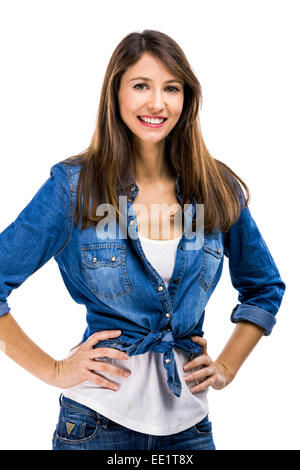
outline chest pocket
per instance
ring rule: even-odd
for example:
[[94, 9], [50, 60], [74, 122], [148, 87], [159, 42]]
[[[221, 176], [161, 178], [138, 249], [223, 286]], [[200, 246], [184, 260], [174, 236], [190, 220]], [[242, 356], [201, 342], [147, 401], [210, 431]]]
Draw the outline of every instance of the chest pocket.
[[201, 271], [199, 277], [199, 281], [205, 290], [210, 289], [214, 284], [216, 279], [216, 275], [223, 256], [223, 247], [220, 238], [206, 238], [203, 248], [203, 263]]
[[126, 246], [117, 242], [104, 242], [97, 244], [87, 244], [81, 247], [82, 254], [82, 258], [90, 289], [98, 298], [115, 299], [132, 291], [126, 269]]

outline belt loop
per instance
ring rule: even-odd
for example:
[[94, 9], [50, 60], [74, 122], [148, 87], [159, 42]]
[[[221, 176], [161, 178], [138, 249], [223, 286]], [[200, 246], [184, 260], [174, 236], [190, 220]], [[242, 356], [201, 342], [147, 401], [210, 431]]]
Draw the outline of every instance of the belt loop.
[[97, 413], [97, 418], [99, 422], [103, 429], [107, 429], [109, 421], [111, 420], [105, 416], [104, 416], [101, 414]]

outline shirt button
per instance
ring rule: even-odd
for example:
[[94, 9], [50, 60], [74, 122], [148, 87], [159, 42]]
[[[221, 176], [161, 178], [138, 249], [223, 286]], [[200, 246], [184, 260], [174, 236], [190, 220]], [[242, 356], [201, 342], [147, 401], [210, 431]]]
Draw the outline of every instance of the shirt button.
[[166, 328], [166, 331], [171, 331], [171, 328]]
[[97, 257], [93, 257], [92, 260], [93, 263], [96, 263], [97, 261]]
[[111, 259], [113, 262], [116, 261], [116, 256], [113, 256]]
[[134, 225], [135, 223], [135, 222], [132, 218], [129, 223], [130, 225]]
[[219, 252], [221, 251], [219, 247], [217, 250], [217, 253], [221, 253]]
[[178, 284], [179, 280], [180, 279], [175, 278], [177, 279], [174, 279], [173, 283], [174, 281], [174, 284]]
[[134, 191], [135, 190], [135, 186], [132, 186], [131, 189], [131, 191]]
[[168, 311], [168, 314], [167, 312], [165, 316], [168, 318], [172, 317], [171, 316], [171, 315]]
[[162, 286], [158, 286], [158, 291], [163, 291], [164, 289], [164, 287]]
[[171, 361], [171, 360], [167, 358], [165, 361], [165, 363], [169, 364]]
[[182, 245], [180, 245], [180, 249], [183, 250], [184, 250], [184, 246]]

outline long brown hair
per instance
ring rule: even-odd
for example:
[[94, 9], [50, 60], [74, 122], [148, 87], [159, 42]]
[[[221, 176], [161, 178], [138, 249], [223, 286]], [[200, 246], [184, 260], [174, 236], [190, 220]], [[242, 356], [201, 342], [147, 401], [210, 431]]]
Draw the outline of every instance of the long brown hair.
[[[182, 209], [192, 201], [192, 197], [196, 198], [197, 203], [204, 204], [204, 216], [205, 230], [211, 232], [217, 227], [222, 231], [227, 231], [238, 219], [241, 208], [249, 204], [250, 194], [248, 187], [227, 165], [211, 156], [203, 140], [198, 112], [202, 104], [202, 89], [184, 53], [177, 43], [166, 34], [153, 30], [145, 30], [141, 33], [134, 32], [127, 35], [118, 45], [114, 51], [108, 65], [103, 82], [98, 110], [95, 130], [88, 148], [79, 154], [66, 159], [64, 162], [81, 165], [77, 189], [77, 199], [75, 211], [75, 226], [81, 221], [81, 230], [95, 224], [105, 216], [96, 216], [97, 206], [102, 202], [113, 204], [119, 222], [119, 201], [120, 189], [127, 194], [127, 189], [124, 185], [127, 180], [132, 156], [131, 132], [121, 119], [118, 102], [118, 93], [121, 77], [127, 69], [138, 61], [144, 52], [150, 53], [159, 59], [169, 70], [184, 81], [184, 100], [182, 113], [177, 123], [168, 136], [165, 143], [165, 156], [169, 164], [182, 178]], [[241, 186], [246, 190], [246, 197]]]

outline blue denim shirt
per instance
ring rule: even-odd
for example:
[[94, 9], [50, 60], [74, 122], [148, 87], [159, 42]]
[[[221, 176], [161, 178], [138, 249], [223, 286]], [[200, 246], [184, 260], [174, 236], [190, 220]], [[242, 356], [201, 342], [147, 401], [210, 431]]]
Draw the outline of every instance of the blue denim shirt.
[[[233, 322], [244, 320], [257, 324], [265, 329], [265, 334], [269, 335], [275, 323], [275, 315], [280, 307], [285, 287], [274, 261], [250, 213], [249, 207], [243, 209], [237, 222], [225, 233], [218, 231], [205, 235], [196, 249], [187, 249], [191, 239], [187, 239], [185, 230], [178, 245], [173, 273], [168, 286], [147, 259], [138, 238], [134, 239], [133, 231], [137, 234], [137, 223], [136, 214], [131, 207], [139, 189], [133, 177], [129, 179], [131, 195], [127, 200], [128, 218], [124, 226], [120, 223], [116, 234], [110, 233], [106, 240], [99, 237], [95, 226], [80, 231], [80, 223], [75, 229], [74, 220], [76, 189], [80, 167], [68, 164], [64, 160], [53, 165], [50, 170], [50, 176], [19, 215], [0, 235], [0, 316], [10, 311], [6, 298], [30, 276], [54, 256], [66, 287], [75, 302], [85, 305], [86, 311], [87, 327], [83, 335], [82, 342], [95, 332], [101, 330], [120, 329], [123, 333], [117, 338], [100, 341], [95, 347], [108, 346], [125, 351], [131, 355], [142, 354], [150, 350], [163, 354], [163, 365], [167, 372], [167, 382], [175, 396], [180, 396], [182, 387], [174, 358], [173, 347], [177, 347], [187, 352], [189, 360], [202, 353], [202, 348], [189, 338], [194, 335], [203, 336], [203, 324], [206, 305], [221, 276], [224, 256], [228, 257], [232, 285], [237, 289], [239, 302], [232, 311], [231, 318]], [[177, 198], [181, 202], [181, 176], [176, 177]], [[191, 212], [185, 214], [187, 226], [195, 212], [195, 200]], [[132, 235], [126, 237], [126, 231]]]

